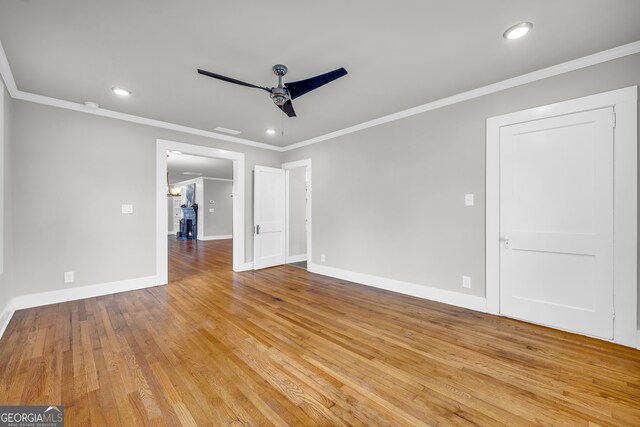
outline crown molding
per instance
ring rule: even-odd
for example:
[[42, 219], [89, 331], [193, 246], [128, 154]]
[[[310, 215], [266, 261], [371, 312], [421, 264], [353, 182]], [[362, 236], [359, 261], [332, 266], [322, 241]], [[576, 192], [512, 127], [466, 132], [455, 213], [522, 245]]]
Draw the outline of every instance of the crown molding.
[[7, 90], [11, 97], [15, 99], [15, 96], [18, 91], [14, 78], [3, 47], [0, 40], [0, 74]]
[[115, 111], [101, 108], [96, 108], [88, 107], [83, 104], [73, 102], [31, 93], [22, 91], [17, 88], [14, 77], [3, 47], [0, 41], [0, 74], [11, 97], [16, 99], [81, 112], [140, 124], [155, 127], [176, 131], [249, 146], [280, 152], [282, 151], [282, 147], [241, 138], [225, 134], [208, 131], [190, 127]]
[[234, 180], [225, 178], [210, 177], [203, 177], [204, 180], [220, 181], [224, 181], [231, 182]]
[[88, 107], [83, 104], [53, 98], [17, 90], [16, 94], [12, 98], [51, 106], [120, 120], [126, 121], [149, 126], [171, 130], [194, 135], [202, 136], [219, 140], [275, 151], [282, 151], [281, 147], [219, 133], [199, 129], [153, 119], [142, 117], [101, 108], [96, 108]]
[[631, 43], [549, 67], [431, 102], [342, 129], [282, 147], [181, 125], [100, 108], [93, 108], [77, 103], [21, 91], [17, 87], [3, 47], [0, 41], [0, 74], [11, 97], [17, 99], [71, 110], [180, 132], [269, 150], [279, 152], [286, 152], [401, 119], [501, 91], [577, 70], [634, 54], [640, 53], [640, 40]]
[[539, 70], [458, 94], [385, 116], [300, 142], [285, 146], [282, 151], [288, 151], [300, 148], [376, 126], [426, 112], [494, 93], [548, 78], [634, 54], [640, 53], [640, 41], [631, 43]]

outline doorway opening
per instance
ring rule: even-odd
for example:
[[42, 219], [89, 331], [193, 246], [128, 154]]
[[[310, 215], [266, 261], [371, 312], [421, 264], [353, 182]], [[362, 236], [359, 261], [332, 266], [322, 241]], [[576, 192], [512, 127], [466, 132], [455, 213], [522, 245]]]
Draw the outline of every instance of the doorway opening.
[[[169, 259], [169, 280], [176, 280], [181, 277], [180, 272], [189, 272], [188, 265], [202, 262], [214, 269], [231, 269], [232, 260], [233, 214], [233, 164], [232, 160], [190, 155], [171, 149], [167, 154], [167, 207]], [[207, 262], [215, 258], [216, 263]]]
[[265, 167], [256, 165], [254, 169], [254, 269], [256, 270], [288, 264], [299, 263], [298, 266], [306, 269], [312, 262], [311, 252], [312, 244], [312, 182], [311, 159], [282, 164], [282, 168]]
[[164, 284], [168, 283], [169, 254], [190, 254], [194, 257], [199, 249], [214, 245], [218, 251], [228, 251], [230, 255], [228, 263], [234, 271], [243, 271], [247, 269], [244, 262], [244, 154], [202, 146], [158, 139], [156, 150], [157, 218], [157, 250], [156, 259], [158, 274], [163, 280]]
[[[494, 314], [513, 317], [634, 347], [637, 341], [637, 86], [603, 93], [487, 119], [486, 192], [486, 282], [487, 312]], [[576, 323], [581, 315], [584, 319]]]
[[285, 171], [286, 228], [285, 263], [298, 268], [308, 269], [308, 265], [311, 261], [311, 159], [282, 164], [282, 167]]

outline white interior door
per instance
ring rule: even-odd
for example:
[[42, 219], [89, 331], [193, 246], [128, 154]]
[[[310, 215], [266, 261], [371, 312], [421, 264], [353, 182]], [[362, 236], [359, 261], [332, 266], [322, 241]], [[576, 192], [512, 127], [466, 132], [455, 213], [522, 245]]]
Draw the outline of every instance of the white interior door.
[[254, 179], [254, 269], [260, 269], [285, 264], [285, 170], [261, 166], [255, 166]]
[[613, 337], [613, 108], [606, 108], [506, 126], [500, 129], [500, 312], [504, 315], [553, 327], [608, 339]]

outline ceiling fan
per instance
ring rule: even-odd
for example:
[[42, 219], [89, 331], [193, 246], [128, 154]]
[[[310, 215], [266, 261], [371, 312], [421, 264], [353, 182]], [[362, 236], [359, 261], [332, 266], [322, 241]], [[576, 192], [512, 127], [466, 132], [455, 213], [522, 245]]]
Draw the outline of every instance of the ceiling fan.
[[333, 81], [347, 74], [346, 69], [340, 68], [330, 72], [306, 79], [294, 82], [282, 83], [282, 78], [288, 71], [287, 67], [281, 64], [277, 64], [272, 67], [273, 71], [278, 77], [278, 86], [270, 88], [251, 84], [235, 79], [200, 69], [196, 70], [200, 74], [243, 86], [265, 90], [270, 93], [270, 96], [273, 101], [287, 116], [292, 117], [296, 116], [292, 103], [292, 100]]

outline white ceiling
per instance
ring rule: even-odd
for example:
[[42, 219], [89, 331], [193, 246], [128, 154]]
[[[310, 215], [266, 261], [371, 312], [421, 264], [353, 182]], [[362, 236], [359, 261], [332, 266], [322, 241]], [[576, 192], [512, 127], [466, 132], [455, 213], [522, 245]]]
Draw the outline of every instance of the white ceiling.
[[[203, 157], [182, 154], [168, 153], [167, 162], [167, 167], [169, 175], [169, 182], [172, 184], [196, 178], [200, 176], [214, 178], [232, 179], [233, 173], [233, 162], [230, 160], [226, 160]], [[185, 172], [193, 174], [185, 174]]]
[[[240, 138], [281, 146], [302, 141], [441, 98], [631, 42], [640, 40], [640, 0], [482, 0], [347, 1], [328, 0], [321, 2], [247, 0], [242, 2], [202, 0], [186, 2], [174, 1], [0, 0], [0, 37], [19, 90], [75, 102], [95, 101], [104, 108], [206, 130], [220, 126], [242, 131]], [[264, 91], [237, 86], [196, 74], [197, 67], [263, 86], [275, 86], [276, 80], [270, 66], [281, 62], [290, 68], [284, 82], [306, 78], [344, 66], [350, 74], [294, 101], [298, 118], [283, 117]], [[526, 38], [510, 42], [501, 37], [506, 28], [521, 21], [532, 21], [535, 27]], [[133, 90], [131, 98], [118, 98], [109, 89], [117, 85]], [[276, 136], [265, 135], [266, 128], [279, 129]]]

